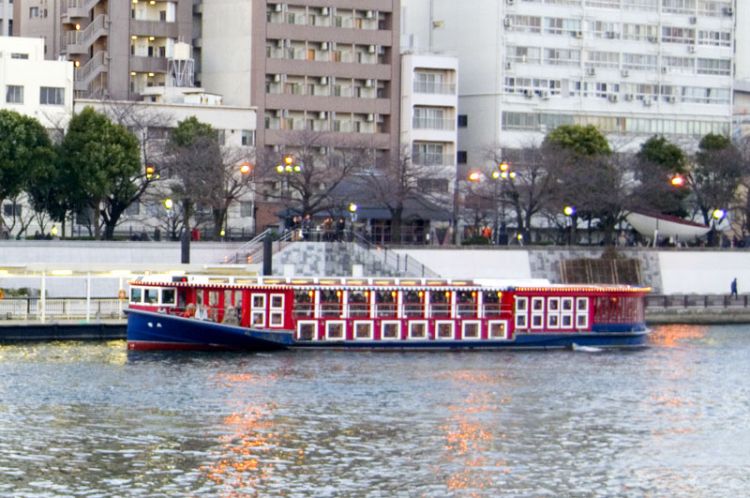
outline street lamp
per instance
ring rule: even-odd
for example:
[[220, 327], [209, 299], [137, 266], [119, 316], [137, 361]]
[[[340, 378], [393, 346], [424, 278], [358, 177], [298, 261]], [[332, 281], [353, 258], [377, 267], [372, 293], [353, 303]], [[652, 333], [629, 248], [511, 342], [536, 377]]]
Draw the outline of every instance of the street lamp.
[[572, 244], [573, 233], [574, 223], [574, 217], [577, 209], [573, 206], [567, 205], [563, 209], [563, 214], [567, 217], [569, 222], [568, 235], [568, 245]]
[[282, 161], [276, 167], [277, 173], [282, 176], [282, 199], [286, 212], [284, 218], [285, 229], [290, 228], [291, 224], [289, 218], [289, 205], [291, 202], [291, 198], [289, 184], [289, 176], [300, 173], [302, 170], [302, 166], [296, 162], [294, 156], [287, 154], [282, 157]]

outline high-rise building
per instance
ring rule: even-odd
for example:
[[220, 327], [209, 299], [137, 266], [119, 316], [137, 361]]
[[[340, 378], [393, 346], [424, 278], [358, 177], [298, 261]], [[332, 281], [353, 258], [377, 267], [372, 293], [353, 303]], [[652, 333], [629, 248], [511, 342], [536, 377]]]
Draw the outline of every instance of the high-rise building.
[[541, 140], [545, 134], [561, 124], [593, 124], [606, 134], [616, 150], [633, 150], [651, 135], [660, 134], [690, 149], [695, 146], [700, 137], [710, 132], [728, 134], [731, 126], [735, 35], [735, 6], [733, 0], [475, 0], [470, 3], [447, 0], [404, 0], [404, 42], [420, 48], [457, 52], [461, 69], [459, 84], [459, 162], [474, 164], [486, 161], [488, 147], [519, 148]]
[[197, 38], [201, 53], [201, 65], [198, 78], [206, 89], [223, 95], [227, 104], [250, 105], [258, 108], [257, 143], [259, 147], [282, 147], [295, 144], [305, 132], [321, 132], [325, 138], [321, 144], [341, 147], [364, 143], [376, 150], [398, 150], [400, 79], [399, 50], [399, 0], [257, 0], [228, 0], [221, 2], [202, 2], [201, 32]]
[[173, 58], [175, 45], [180, 41], [193, 41], [193, 0], [158, 1], [134, 0], [127, 2], [111, 2], [104, 0], [16, 0], [16, 35], [45, 37], [45, 52], [48, 59], [65, 57], [75, 63], [75, 90], [77, 96], [137, 100], [146, 87], [164, 86], [169, 70], [169, 59]]
[[13, 0], [0, 0], [0, 36], [11, 36], [13, 33], [13, 23], [14, 15]]

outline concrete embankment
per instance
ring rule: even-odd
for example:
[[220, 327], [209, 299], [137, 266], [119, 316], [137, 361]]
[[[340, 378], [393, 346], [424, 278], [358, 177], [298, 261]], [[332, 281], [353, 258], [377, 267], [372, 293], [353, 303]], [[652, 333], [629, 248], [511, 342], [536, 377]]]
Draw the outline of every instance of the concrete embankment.
[[8, 321], [3, 323], [0, 327], [0, 343], [64, 341], [94, 341], [117, 340], [126, 339], [126, 322], [120, 320], [103, 323], [65, 322], [44, 323], [36, 322]]

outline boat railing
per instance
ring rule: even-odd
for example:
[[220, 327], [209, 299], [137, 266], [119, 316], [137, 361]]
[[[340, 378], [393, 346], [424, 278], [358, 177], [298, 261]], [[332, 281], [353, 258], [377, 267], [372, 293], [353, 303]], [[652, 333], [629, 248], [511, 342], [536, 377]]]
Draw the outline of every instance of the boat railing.
[[429, 309], [429, 317], [434, 318], [449, 318], [451, 315], [451, 305], [449, 304], [439, 303], [441, 304], [430, 304]]

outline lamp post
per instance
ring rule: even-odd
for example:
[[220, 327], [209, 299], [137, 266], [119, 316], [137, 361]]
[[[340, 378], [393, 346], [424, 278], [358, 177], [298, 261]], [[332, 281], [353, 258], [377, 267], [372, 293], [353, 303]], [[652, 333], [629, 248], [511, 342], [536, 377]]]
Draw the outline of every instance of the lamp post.
[[567, 205], [563, 209], [563, 213], [568, 219], [569, 224], [568, 231], [568, 245], [572, 245], [573, 232], [574, 222], [574, 218], [576, 211], [574, 206]]
[[[719, 208], [717, 208], [712, 211], [711, 215], [712, 219], [712, 228], [711, 233], [712, 231], [714, 238], [718, 234], [717, 225], [726, 217], [726, 211]], [[716, 245], [719, 246], [721, 245], [721, 239], [717, 237]]]
[[173, 209], [174, 205], [172, 198], [167, 198], [163, 200], [163, 205], [165, 209], [167, 218], [167, 233], [169, 234], [170, 240], [176, 240], [176, 227], [174, 221], [174, 213]]
[[257, 227], [255, 212], [255, 184], [254, 177], [251, 175], [254, 171], [254, 167], [249, 161], [245, 161], [239, 164], [239, 170], [241, 177], [246, 177], [250, 181], [251, 193], [251, 209], [252, 229], [252, 233], [256, 233], [256, 225]]
[[502, 235], [497, 232], [498, 228], [496, 223], [495, 231], [498, 233], [497, 240], [497, 244], [507, 242], [506, 223], [507, 225], [506, 216], [505, 181], [513, 181], [516, 177], [516, 172], [511, 170], [508, 162], [502, 161], [498, 166], [498, 170], [493, 172], [493, 179], [494, 179], [500, 182], [500, 195], [501, 221]]
[[291, 198], [289, 184], [289, 176], [300, 173], [302, 170], [301, 164], [296, 163], [293, 155], [287, 154], [282, 157], [282, 162], [276, 166], [277, 173], [282, 176], [282, 200], [285, 208], [284, 221], [284, 229], [289, 228], [290, 223], [288, 223]]

